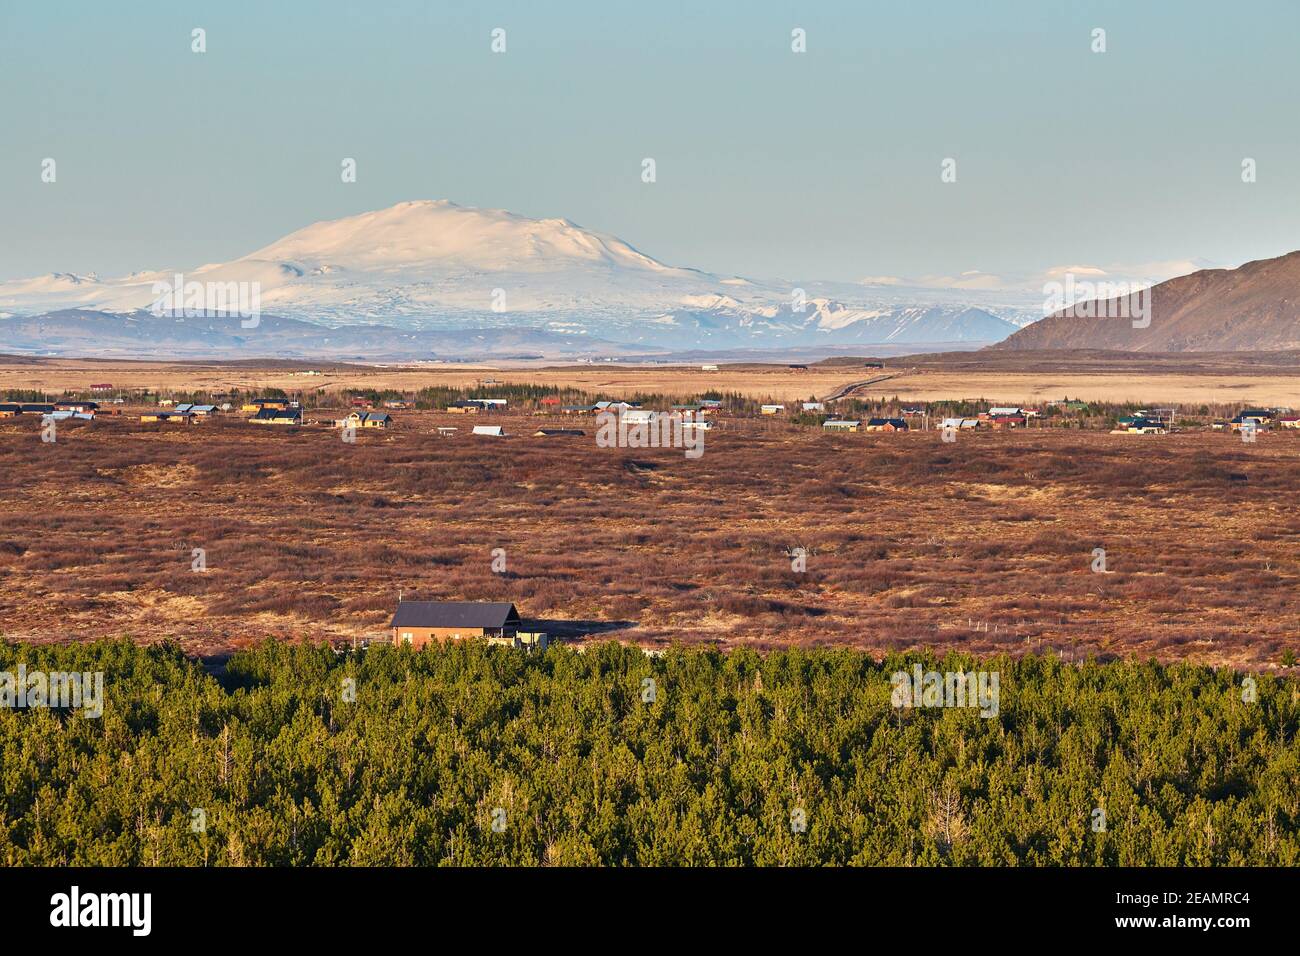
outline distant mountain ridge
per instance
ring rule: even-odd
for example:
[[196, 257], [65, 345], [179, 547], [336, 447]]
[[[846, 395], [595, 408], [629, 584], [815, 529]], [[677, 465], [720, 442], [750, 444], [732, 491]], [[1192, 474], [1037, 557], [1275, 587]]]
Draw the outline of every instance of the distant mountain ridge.
[[[186, 282], [256, 284], [264, 313], [332, 326], [369, 324], [416, 331], [519, 328], [550, 333], [557, 336], [664, 349], [798, 347], [861, 343], [987, 343], [1003, 339], [1030, 317], [1025, 310], [990, 305], [986, 299], [948, 290], [913, 290], [863, 284], [765, 281], [666, 265], [613, 236], [587, 230], [566, 219], [532, 219], [506, 211], [464, 207], [445, 200], [422, 200], [307, 226], [238, 259], [181, 272]], [[173, 283], [177, 270], [161, 270], [111, 278], [63, 273], [0, 283], [0, 314], [47, 314], [72, 309], [133, 314], [149, 308], [157, 296], [156, 283]], [[803, 307], [794, 305], [802, 289]]]
[[245, 328], [238, 317], [160, 318], [147, 312], [117, 313], [72, 309], [32, 316], [0, 317], [0, 352], [110, 358], [206, 359], [285, 358], [349, 361], [405, 361], [459, 358], [532, 356], [581, 357], [595, 352], [616, 355], [629, 350], [619, 344], [526, 328], [484, 328], [465, 330], [405, 330], [379, 325], [353, 325], [334, 328], [274, 315], [261, 315], [255, 328]]
[[1091, 303], [1083, 308], [1062, 310], [1028, 326], [993, 347], [1000, 349], [1105, 349], [1140, 352], [1207, 352], [1288, 350], [1300, 348], [1300, 251], [1275, 258], [1249, 262], [1235, 269], [1208, 269], [1165, 281], [1149, 289], [1149, 325], [1143, 317], [1136, 327], [1129, 317], [1090, 318], [1079, 315], [1118, 315], [1118, 299]]

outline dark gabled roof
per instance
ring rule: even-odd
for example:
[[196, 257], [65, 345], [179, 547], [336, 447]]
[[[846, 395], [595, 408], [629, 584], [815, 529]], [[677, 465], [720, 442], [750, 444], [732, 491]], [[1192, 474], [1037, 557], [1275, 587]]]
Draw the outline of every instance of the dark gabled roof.
[[54, 411], [56, 407], [52, 404], [34, 403], [24, 403], [21, 407], [22, 412], [27, 413], [46, 413]]
[[542, 436], [581, 436], [585, 434], [584, 430], [576, 429], [554, 428], [541, 428], [534, 434]]
[[472, 628], [498, 628], [519, 623], [519, 616], [513, 604], [500, 602], [454, 602], [400, 601], [389, 627]]
[[301, 418], [301, 410], [296, 408], [290, 409], [284, 409], [262, 408], [254, 415], [254, 419], [259, 420], [272, 420], [286, 418]]
[[902, 419], [894, 418], [871, 418], [868, 423], [869, 427], [873, 426], [892, 425], [897, 428], [899, 427], [906, 428], [906, 422]]

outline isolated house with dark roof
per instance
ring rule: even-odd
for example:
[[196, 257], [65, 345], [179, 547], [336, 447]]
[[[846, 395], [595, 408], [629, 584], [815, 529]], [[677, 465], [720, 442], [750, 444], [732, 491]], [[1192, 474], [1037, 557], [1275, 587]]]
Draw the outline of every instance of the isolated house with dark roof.
[[390, 625], [395, 646], [408, 645], [418, 650], [433, 642], [478, 638], [487, 639], [490, 643], [521, 647], [546, 647], [547, 634], [522, 631], [520, 615], [512, 603], [498, 602], [458, 602], [400, 601]]

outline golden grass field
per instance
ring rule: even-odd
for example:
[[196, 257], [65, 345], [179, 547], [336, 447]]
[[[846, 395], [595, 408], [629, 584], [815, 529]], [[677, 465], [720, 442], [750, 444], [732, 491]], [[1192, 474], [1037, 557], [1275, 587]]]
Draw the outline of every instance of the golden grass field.
[[[163, 390], [211, 390], [280, 388], [289, 392], [354, 389], [392, 389], [412, 391], [429, 386], [473, 386], [484, 380], [574, 387], [619, 398], [641, 393], [689, 394], [709, 389], [760, 399], [790, 401], [825, 396], [853, 382], [884, 379], [853, 394], [862, 397], [898, 397], [908, 402], [980, 397], [1001, 403], [1037, 403], [1066, 396], [1088, 400], [1192, 405], [1207, 402], [1233, 402], [1300, 407], [1300, 370], [1268, 366], [1216, 367], [1184, 371], [1177, 365], [1105, 370], [1059, 367], [1035, 369], [1028, 359], [1024, 367], [952, 368], [939, 364], [921, 364], [905, 359], [885, 360], [883, 369], [813, 364], [798, 372], [783, 365], [723, 364], [718, 371], [703, 371], [697, 366], [625, 366], [612, 363], [558, 367], [425, 364], [417, 366], [373, 367], [329, 364], [277, 363], [264, 366], [214, 363], [170, 363], [45, 359], [33, 364], [0, 361], [0, 389], [31, 388], [60, 392], [106, 381], [120, 388]], [[324, 372], [318, 377], [294, 373], [313, 367]]]

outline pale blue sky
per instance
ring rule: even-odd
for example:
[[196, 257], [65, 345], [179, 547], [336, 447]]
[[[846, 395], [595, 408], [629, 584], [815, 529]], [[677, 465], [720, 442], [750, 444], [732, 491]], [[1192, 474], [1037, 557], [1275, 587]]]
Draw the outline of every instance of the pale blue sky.
[[[183, 267], [237, 257], [306, 224], [418, 198], [443, 198], [540, 217], [562, 216], [620, 238], [668, 263], [763, 277], [857, 280], [865, 276], [1030, 275], [1059, 265], [1122, 265], [1191, 258], [1230, 264], [1300, 248], [1299, 4], [1289, 0], [1235, 3], [994, 0], [987, 2], [475, 2], [88, 2], [4, 0], [0, 4], [0, 280], [49, 272]], [[360, 164], [357, 184], [340, 183], [339, 162], [350, 155]], [[1258, 160], [1259, 182], [1242, 184], [1239, 164], [1247, 155]], [[658, 163], [658, 183], [642, 184], [639, 161], [649, 155]], [[190, 29], [207, 28], [208, 53], [190, 53]], [[507, 54], [490, 54], [489, 31], [507, 29]], [[958, 183], [940, 183], [940, 161], [958, 159]], [[58, 183], [39, 182], [43, 157], [58, 160]], [[790, 29], [807, 29], [808, 53], [790, 52]], [[1107, 29], [1108, 53], [1089, 51], [1093, 27]]]

